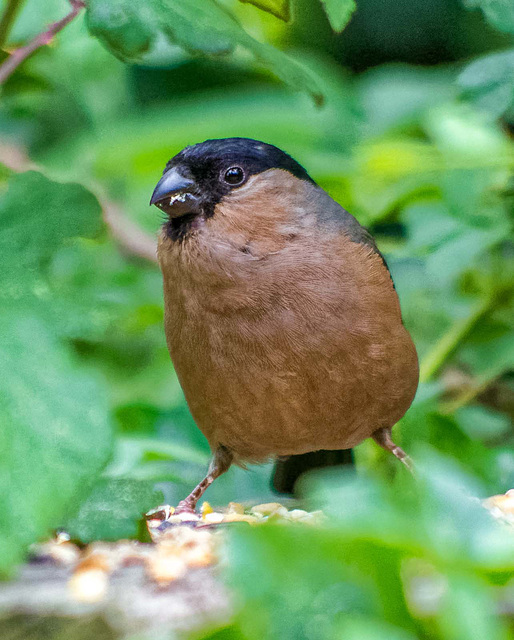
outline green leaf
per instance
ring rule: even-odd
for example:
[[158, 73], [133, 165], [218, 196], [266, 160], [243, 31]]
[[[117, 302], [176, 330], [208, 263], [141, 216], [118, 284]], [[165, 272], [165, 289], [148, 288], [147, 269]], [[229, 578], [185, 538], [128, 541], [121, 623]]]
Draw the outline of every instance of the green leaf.
[[161, 491], [154, 491], [154, 483], [124, 478], [103, 478], [96, 484], [76, 515], [64, 523], [64, 527], [72, 538], [85, 542], [96, 540], [117, 540], [123, 538], [135, 538], [138, 531], [138, 522], [145, 513], [163, 502], [163, 497]]
[[482, 343], [469, 345], [461, 354], [461, 358], [479, 380], [491, 380], [505, 372], [510, 370], [514, 361], [514, 341], [510, 333]]
[[53, 182], [40, 173], [31, 171], [25, 173], [12, 175], [8, 183], [8, 188], [0, 197], [0, 279], [2, 295], [19, 298], [29, 292], [29, 287], [40, 274], [40, 269], [64, 241], [77, 236], [94, 236], [101, 228], [101, 210], [97, 200], [88, 190], [77, 184], [62, 184]]
[[334, 31], [338, 32], [342, 32], [346, 26], [356, 8], [355, 0], [321, 0], [330, 23]]
[[480, 8], [483, 12], [488, 22], [499, 30], [514, 34], [514, 3], [510, 0], [464, 0], [464, 5], [470, 8]]
[[[20, 12], [15, 21], [9, 34], [8, 42], [12, 44], [18, 44], [29, 40], [41, 33], [42, 25], [49, 24], [63, 17], [63, 3], [59, 0], [45, 0], [44, 4], [36, 0], [25, 0], [22, 4]], [[1, 6], [5, 6], [8, 2], [4, 2]]]
[[284, 21], [289, 22], [291, 15], [290, 4], [290, 0], [240, 0], [240, 2], [252, 4], [262, 10], [267, 12]]
[[0, 321], [0, 360], [4, 369], [0, 381], [0, 514], [0, 573], [4, 573], [21, 558], [29, 544], [48, 534], [76, 509], [92, 481], [106, 464], [113, 447], [107, 400], [96, 380], [88, 373], [83, 372], [57, 337], [61, 332], [60, 320], [50, 323], [43, 319], [57, 304], [43, 269], [63, 243], [79, 235], [88, 236], [96, 234], [101, 226], [101, 211], [96, 198], [80, 185], [55, 183], [36, 171], [11, 176], [0, 198], [0, 287], [4, 298]]
[[462, 407], [455, 414], [455, 418], [458, 422], [461, 429], [471, 438], [478, 440], [497, 438], [507, 435], [511, 428], [511, 423], [508, 416], [477, 404], [476, 406]]
[[366, 617], [359, 618], [349, 617], [343, 620], [338, 628], [340, 633], [337, 637], [347, 640], [416, 640], [416, 636], [402, 629], [378, 620], [372, 620]]
[[508, 234], [508, 227], [499, 225], [491, 229], [462, 228], [455, 236], [450, 238], [431, 252], [426, 261], [427, 272], [430, 277], [438, 279], [441, 284], [448, 284], [453, 282], [467, 269], [472, 268], [478, 259], [490, 248], [505, 238]]
[[500, 117], [514, 105], [514, 49], [507, 51], [488, 55], [475, 60], [464, 69], [458, 77], [457, 82], [463, 90], [465, 96], [472, 100], [479, 109], [490, 113], [496, 118]]
[[112, 447], [107, 402], [98, 384], [91, 376], [80, 371], [65, 350], [54, 337], [51, 330], [31, 312], [21, 309], [16, 312], [12, 308], [0, 314], [0, 357], [3, 372], [0, 384], [0, 511], [0, 573], [6, 572], [10, 566], [20, 560], [27, 546], [61, 524], [65, 518], [76, 510], [91, 481], [106, 464]]
[[193, 55], [210, 55], [229, 54], [239, 45], [280, 79], [296, 89], [307, 91], [319, 105], [323, 102], [323, 96], [313, 75], [310, 71], [270, 45], [258, 42], [247, 33], [228, 10], [212, 0], [148, 0], [143, 3], [138, 0], [91, 0], [87, 6], [87, 19], [89, 30], [115, 55], [124, 61], [141, 62], [158, 40], [163, 38]]
[[495, 605], [490, 588], [477, 577], [451, 576], [443, 597], [442, 610], [439, 617], [442, 636], [448, 640], [457, 640], [461, 638], [473, 638], [473, 640], [507, 640], [509, 634], [506, 621], [501, 620], [495, 613]]
[[133, 454], [137, 452], [139, 460], [153, 460], [157, 459], [161, 460], [178, 461], [186, 462], [192, 464], [198, 464], [207, 465], [209, 461], [209, 455], [202, 450], [186, 444], [182, 444], [172, 441], [158, 438], [126, 437], [119, 436], [117, 441], [119, 445]]
[[455, 218], [451, 216], [444, 205], [437, 201], [419, 201], [406, 206], [403, 213], [404, 221], [408, 234], [410, 248], [416, 252], [430, 253], [456, 235], [461, 230], [461, 226]]

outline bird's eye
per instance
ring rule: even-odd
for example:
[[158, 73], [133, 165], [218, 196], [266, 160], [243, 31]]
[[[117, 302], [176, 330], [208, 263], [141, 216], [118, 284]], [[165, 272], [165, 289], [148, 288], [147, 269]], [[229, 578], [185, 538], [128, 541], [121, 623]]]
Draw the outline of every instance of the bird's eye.
[[245, 175], [243, 169], [240, 167], [236, 166], [230, 168], [225, 172], [224, 177], [224, 181], [230, 185], [235, 186], [240, 185], [244, 181]]

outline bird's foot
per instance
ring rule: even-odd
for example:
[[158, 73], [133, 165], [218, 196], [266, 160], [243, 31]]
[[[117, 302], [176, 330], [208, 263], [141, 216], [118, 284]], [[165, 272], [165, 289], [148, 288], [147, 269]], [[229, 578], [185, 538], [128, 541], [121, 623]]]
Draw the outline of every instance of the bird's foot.
[[165, 521], [169, 519], [170, 515], [174, 512], [174, 508], [172, 506], [165, 504], [167, 505], [161, 505], [149, 511], [145, 514], [144, 518], [150, 526], [158, 526], [157, 523]]
[[407, 455], [403, 449], [394, 443], [391, 436], [391, 428], [385, 427], [379, 429], [372, 434], [372, 437], [381, 447], [390, 452], [403, 463], [408, 470], [415, 476], [415, 468], [412, 459]]
[[[168, 505], [162, 505], [152, 510], [145, 514], [145, 520], [150, 523], [150, 526], [158, 526], [158, 523], [166, 522], [172, 520], [174, 516], [182, 516], [180, 520], [196, 520], [200, 518], [200, 514], [197, 514], [191, 503], [187, 500], [183, 500], [175, 507]], [[189, 518], [186, 516], [192, 516]]]
[[179, 502], [172, 515], [188, 514], [197, 515], [194, 507], [191, 502], [186, 499]]

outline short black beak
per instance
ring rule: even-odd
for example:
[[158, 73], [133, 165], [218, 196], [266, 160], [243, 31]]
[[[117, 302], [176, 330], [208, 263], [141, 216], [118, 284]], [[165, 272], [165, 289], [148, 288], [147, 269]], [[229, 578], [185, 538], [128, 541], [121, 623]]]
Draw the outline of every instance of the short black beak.
[[[150, 205], [155, 204], [168, 199], [173, 201], [173, 197], [183, 193], [185, 194], [192, 195], [190, 192], [195, 183], [193, 179], [183, 176], [175, 166], [166, 172], [157, 184], [154, 190], [150, 201]], [[162, 202], [163, 206], [166, 203]]]

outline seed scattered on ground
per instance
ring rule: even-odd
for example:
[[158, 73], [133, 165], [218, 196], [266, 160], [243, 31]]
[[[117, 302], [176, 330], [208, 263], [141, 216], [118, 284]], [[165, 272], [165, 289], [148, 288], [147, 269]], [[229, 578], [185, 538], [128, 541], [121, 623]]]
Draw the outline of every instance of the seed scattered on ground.
[[[246, 508], [243, 504], [232, 502], [224, 509], [215, 509], [207, 502], [203, 502], [199, 513], [175, 513], [175, 508], [165, 504], [146, 514], [145, 519], [152, 543], [144, 543], [132, 540], [122, 540], [114, 543], [96, 542], [80, 548], [70, 540], [66, 533], [60, 532], [53, 540], [33, 546], [33, 555], [41, 559], [49, 560], [72, 571], [68, 584], [71, 597], [78, 602], [94, 604], [105, 598], [108, 592], [111, 577], [119, 568], [137, 564], [141, 565], [149, 579], [161, 589], [168, 589], [190, 571], [216, 565], [220, 557], [220, 547], [227, 527], [241, 523], [256, 526], [269, 522], [291, 526], [320, 525], [327, 519], [321, 511], [308, 511], [297, 508], [288, 509], [285, 505], [278, 503], [265, 503]], [[482, 505], [497, 519], [507, 525], [514, 526], [514, 488], [504, 494], [494, 496], [482, 501]]]

